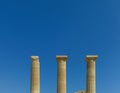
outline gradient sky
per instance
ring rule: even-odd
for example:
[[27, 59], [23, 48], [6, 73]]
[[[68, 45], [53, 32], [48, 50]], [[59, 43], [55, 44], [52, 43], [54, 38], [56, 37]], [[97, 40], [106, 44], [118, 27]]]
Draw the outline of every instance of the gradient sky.
[[57, 75], [57, 64], [55, 56], [58, 55], [68, 55], [67, 68], [67, 93], [73, 93], [79, 90], [85, 90], [86, 86], [86, 67], [85, 56], [88, 54], [95, 54], [100, 55], [96, 63], [97, 71], [97, 93], [120, 93], [120, 32], [120, 0], [1, 0], [0, 3], [0, 93], [30, 93], [30, 69], [31, 63], [30, 56], [35, 55], [40, 56], [41, 68], [41, 93], [56, 93]]

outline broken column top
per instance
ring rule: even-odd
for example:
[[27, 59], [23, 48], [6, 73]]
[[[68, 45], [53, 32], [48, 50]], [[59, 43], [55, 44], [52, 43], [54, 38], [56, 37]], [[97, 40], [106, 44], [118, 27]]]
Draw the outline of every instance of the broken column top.
[[86, 91], [84, 90], [75, 92], [76, 93], [86, 93]]
[[39, 60], [39, 56], [31, 56], [31, 59], [32, 61]]
[[59, 60], [67, 60], [68, 56], [64, 55], [57, 55], [56, 58], [59, 63]]
[[87, 55], [86, 58], [86, 62], [90, 62], [88, 61], [93, 60], [95, 61], [98, 57], [98, 55]]

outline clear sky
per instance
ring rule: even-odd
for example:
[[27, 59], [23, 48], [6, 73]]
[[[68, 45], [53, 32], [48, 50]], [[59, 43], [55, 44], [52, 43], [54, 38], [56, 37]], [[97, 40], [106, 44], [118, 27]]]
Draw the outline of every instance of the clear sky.
[[85, 90], [86, 86], [86, 67], [85, 56], [88, 54], [95, 54], [100, 55], [96, 63], [97, 71], [97, 93], [120, 93], [120, 32], [120, 0], [0, 0], [0, 93], [30, 93], [30, 69], [31, 63], [30, 56], [35, 55], [40, 56], [41, 68], [41, 93], [56, 93], [57, 75], [57, 64], [55, 56], [58, 55], [68, 55], [67, 68], [67, 93], [73, 93], [79, 90]]

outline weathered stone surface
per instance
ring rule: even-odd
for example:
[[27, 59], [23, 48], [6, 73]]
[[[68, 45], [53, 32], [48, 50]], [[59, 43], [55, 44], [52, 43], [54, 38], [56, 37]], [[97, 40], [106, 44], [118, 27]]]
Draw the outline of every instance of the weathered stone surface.
[[95, 62], [98, 57], [97, 55], [88, 55], [86, 56], [87, 68], [87, 75], [86, 88], [86, 93], [96, 93], [96, 70], [95, 63], [97, 62]]
[[31, 86], [30, 93], [40, 93], [40, 68], [39, 57], [37, 56], [31, 56], [32, 65], [31, 68]]
[[56, 59], [58, 63], [58, 67], [57, 78], [57, 93], [66, 93], [66, 64], [67, 56], [56, 56]]

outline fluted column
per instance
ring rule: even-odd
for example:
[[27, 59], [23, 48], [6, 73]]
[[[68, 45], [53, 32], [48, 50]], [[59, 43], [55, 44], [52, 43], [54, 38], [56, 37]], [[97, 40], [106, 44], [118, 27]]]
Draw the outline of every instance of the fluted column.
[[56, 56], [57, 62], [58, 62], [58, 66], [57, 79], [57, 93], [66, 93], [66, 66], [67, 56]]
[[40, 68], [39, 57], [37, 56], [31, 56], [32, 65], [31, 68], [31, 86], [30, 93], [40, 93]]
[[96, 59], [99, 57], [96, 55], [88, 55], [86, 56], [87, 68], [87, 79], [86, 84], [87, 82], [86, 89], [86, 93], [96, 93], [96, 63], [95, 65], [96, 61]]

